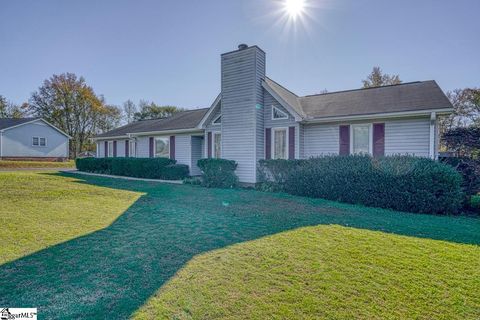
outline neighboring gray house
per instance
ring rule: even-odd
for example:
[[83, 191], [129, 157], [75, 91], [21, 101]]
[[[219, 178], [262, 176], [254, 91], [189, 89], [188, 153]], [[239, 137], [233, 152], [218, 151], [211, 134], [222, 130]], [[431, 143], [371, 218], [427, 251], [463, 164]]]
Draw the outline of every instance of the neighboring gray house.
[[242, 182], [253, 183], [257, 181], [257, 160], [274, 158], [299, 159], [322, 155], [366, 153], [376, 156], [399, 154], [408, 154], [436, 159], [438, 151], [438, 116], [452, 113], [453, 107], [435, 81], [414, 82], [375, 88], [350, 90], [300, 97], [268, 78], [265, 71], [265, 52], [257, 46], [240, 45], [238, 49], [221, 55], [221, 91], [210, 108], [185, 111], [164, 119], [139, 121], [97, 136], [97, 157], [169, 157], [189, 166], [193, 176], [201, 173], [195, 162], [202, 157], [218, 157], [234, 160], [238, 163], [237, 174]]
[[21, 119], [5, 118], [0, 118], [0, 159], [13, 159], [60, 160], [62, 161], [68, 159], [69, 149], [69, 142], [70, 136], [41, 118], [25, 118]]

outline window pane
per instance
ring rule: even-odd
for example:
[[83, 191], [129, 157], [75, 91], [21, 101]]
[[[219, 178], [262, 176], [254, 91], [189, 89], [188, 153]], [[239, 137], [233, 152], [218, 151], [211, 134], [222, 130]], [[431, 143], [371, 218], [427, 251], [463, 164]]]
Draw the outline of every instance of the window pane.
[[33, 137], [32, 141], [32, 145], [37, 146], [39, 145], [39, 138], [37, 137]]
[[216, 133], [218, 134], [214, 134], [214, 157], [217, 158], [221, 158], [221, 134]]
[[113, 157], [113, 142], [108, 142], [108, 157]]
[[40, 146], [46, 146], [46, 138], [40, 138]]
[[274, 159], [285, 159], [287, 158], [286, 153], [286, 130], [274, 130]]
[[130, 141], [129, 153], [129, 157], [135, 157], [135, 143], [134, 141]]
[[287, 114], [283, 112], [277, 108], [272, 106], [273, 110], [273, 118], [276, 119], [285, 119], [287, 118]]
[[353, 153], [357, 154], [359, 153], [363, 153], [368, 154], [369, 152], [369, 144], [370, 136], [369, 132], [370, 130], [370, 126], [368, 125], [355, 125], [357, 126], [353, 126]]
[[169, 138], [167, 137], [162, 137], [160, 138], [155, 138], [155, 157], [162, 157], [169, 158]]

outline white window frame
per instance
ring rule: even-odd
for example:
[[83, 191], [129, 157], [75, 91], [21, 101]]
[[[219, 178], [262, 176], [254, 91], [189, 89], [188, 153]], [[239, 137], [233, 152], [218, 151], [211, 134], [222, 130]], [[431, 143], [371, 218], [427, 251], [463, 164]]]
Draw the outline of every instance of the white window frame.
[[[212, 134], [212, 158], [222, 158], [222, 150], [223, 152], [222, 143], [222, 135], [220, 131], [213, 131]], [[218, 135], [220, 136], [220, 153], [219, 157], [216, 157], [215, 150], [215, 136]]]
[[[222, 115], [221, 114], [217, 116], [217, 118], [216, 116], [212, 122], [212, 125], [217, 125], [221, 124], [221, 119]], [[220, 120], [218, 123], [217, 121], [220, 119]]]
[[278, 131], [285, 131], [286, 138], [285, 159], [289, 159], [289, 132], [288, 127], [274, 127], [276, 128], [271, 128], [272, 132], [271, 137], [271, 159], [276, 159], [275, 156], [275, 132]]
[[368, 153], [369, 155], [373, 155], [373, 123], [358, 123], [354, 124], [350, 124], [350, 154], [352, 155], [357, 154], [353, 152], [353, 145], [354, 131], [354, 127], [357, 126], [368, 126], [369, 128], [369, 149]]
[[136, 157], [136, 141], [131, 139], [130, 141], [129, 139], [129, 157]]
[[107, 157], [113, 157], [113, 141], [108, 141], [108, 150]]
[[[47, 138], [45, 137], [33, 136], [32, 139], [32, 146], [37, 147], [47, 147]], [[44, 145], [41, 145], [41, 139], [44, 139], [45, 143]], [[38, 143], [39, 144], [34, 144], [34, 139], [37, 139]]]
[[159, 158], [170, 158], [171, 154], [170, 137], [171, 136], [157, 136], [155, 137], [154, 138], [154, 158], [157, 158], [156, 150], [157, 140], [158, 139], [166, 139], [168, 142], [168, 156], [166, 157], [157, 157]]
[[[271, 116], [272, 120], [285, 120], [289, 118], [287, 113], [282, 110], [279, 108], [273, 105], [272, 106]], [[283, 114], [283, 117], [279, 118], [275, 118], [274, 115], [274, 110], [276, 110], [280, 113]]]

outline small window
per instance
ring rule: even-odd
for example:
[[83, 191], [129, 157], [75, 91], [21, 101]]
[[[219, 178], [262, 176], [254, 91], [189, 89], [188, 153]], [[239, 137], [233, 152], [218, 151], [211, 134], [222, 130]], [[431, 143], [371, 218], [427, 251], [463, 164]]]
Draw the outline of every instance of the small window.
[[214, 158], [221, 158], [221, 133], [214, 133]]
[[37, 137], [33, 137], [32, 140], [32, 145], [35, 146], [39, 146], [39, 138]]
[[45, 147], [47, 144], [46, 138], [44, 137], [32, 137], [32, 146], [36, 146]]
[[222, 119], [221, 115], [217, 117], [213, 122], [213, 124], [221, 124], [221, 117]]
[[273, 141], [272, 145], [273, 149], [272, 155], [273, 153], [273, 159], [287, 159], [287, 150], [288, 152], [287, 145], [287, 131], [284, 127], [283, 129], [273, 129]]
[[159, 137], [155, 138], [155, 157], [160, 157], [169, 158], [170, 156], [170, 148], [169, 144], [170, 140], [169, 137]]
[[129, 157], [135, 157], [136, 155], [136, 144], [134, 140], [130, 140], [129, 143]]
[[278, 108], [274, 106], [272, 106], [272, 119], [276, 120], [281, 119], [288, 119], [288, 114]]
[[113, 157], [113, 141], [109, 141], [108, 144], [108, 157]]
[[40, 146], [46, 146], [46, 138], [42, 137], [40, 138], [39, 139]]
[[371, 124], [359, 124], [357, 125], [352, 125], [352, 150], [351, 148], [353, 154], [367, 154], [371, 153], [371, 139], [370, 135], [371, 131]]

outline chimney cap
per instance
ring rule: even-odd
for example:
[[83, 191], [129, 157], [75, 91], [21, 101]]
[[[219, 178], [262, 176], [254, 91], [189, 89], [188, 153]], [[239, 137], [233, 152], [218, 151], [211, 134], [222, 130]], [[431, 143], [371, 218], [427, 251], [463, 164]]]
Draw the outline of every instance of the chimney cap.
[[238, 50], [243, 50], [248, 48], [248, 45], [243, 43], [238, 45]]

